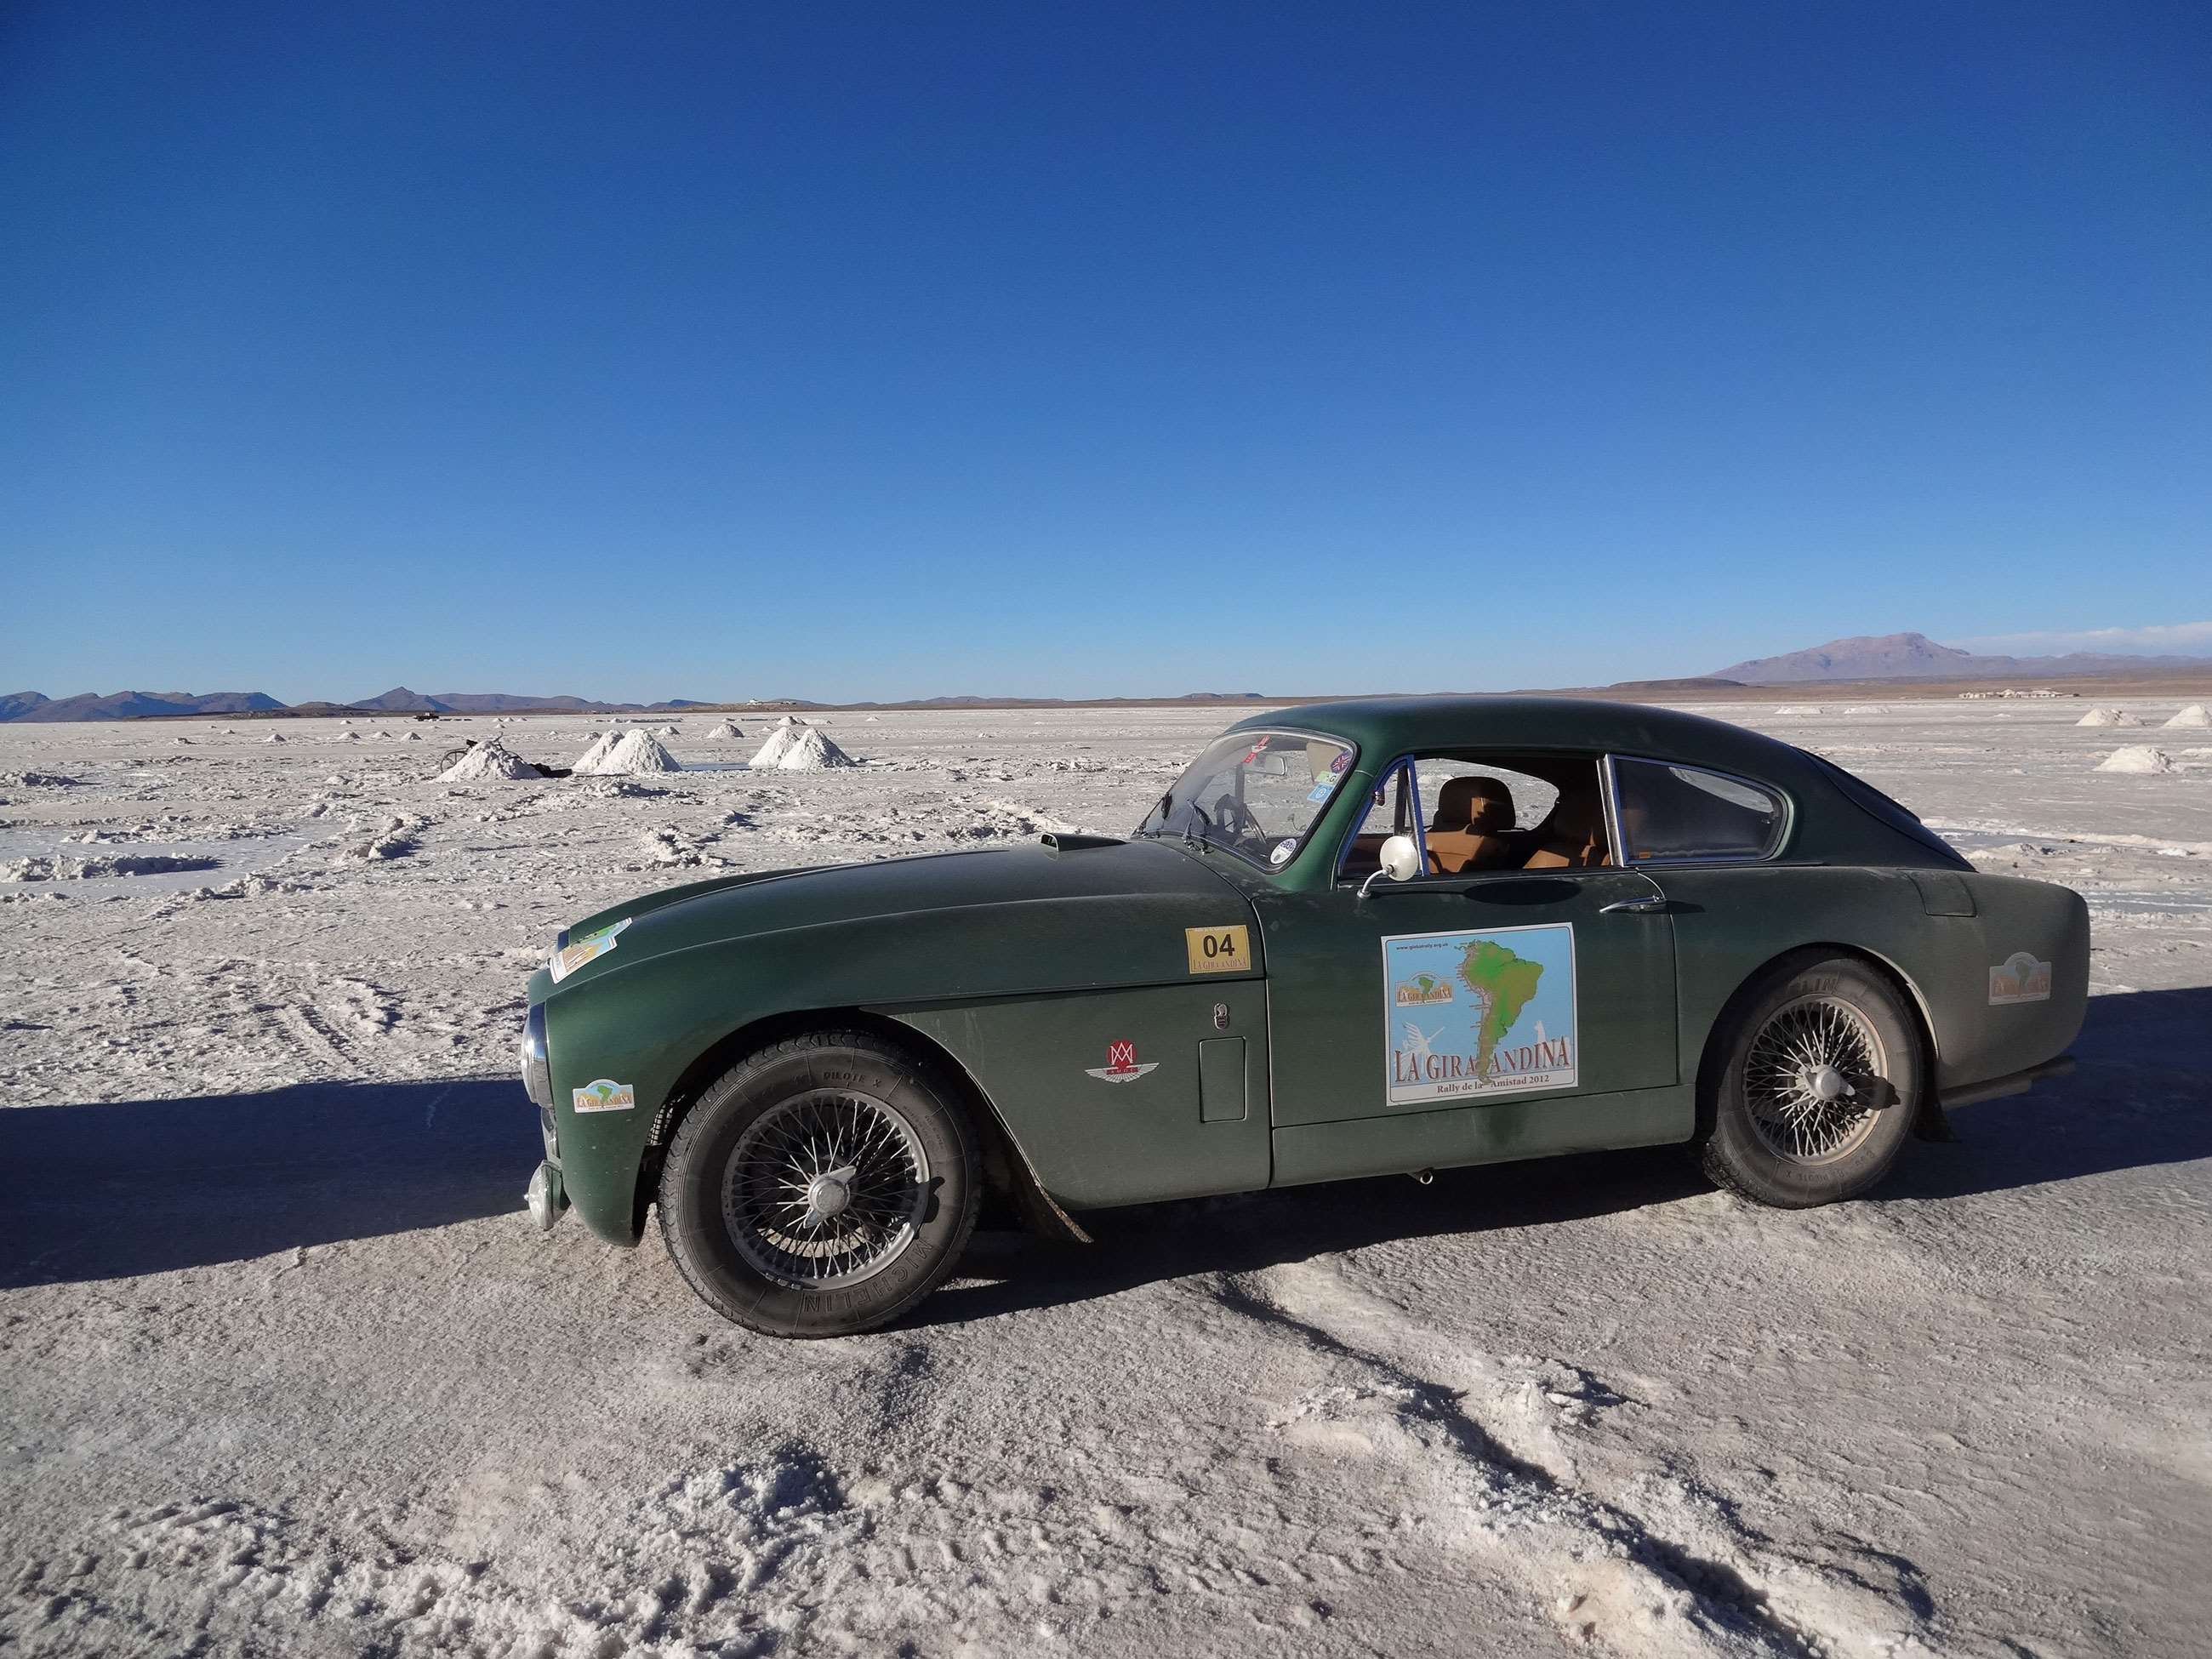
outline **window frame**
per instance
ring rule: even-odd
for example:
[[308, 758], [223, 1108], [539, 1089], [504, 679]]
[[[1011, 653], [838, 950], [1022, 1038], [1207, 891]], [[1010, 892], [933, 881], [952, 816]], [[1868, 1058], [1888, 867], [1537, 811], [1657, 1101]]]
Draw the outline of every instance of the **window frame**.
[[1328, 879], [1331, 889], [1346, 885], [1352, 879], [1346, 875], [1346, 867], [1352, 846], [1358, 839], [1368, 815], [1376, 804], [1372, 797], [1385, 793], [1401, 772], [1407, 775], [1407, 787], [1412, 791], [1411, 830], [1419, 853], [1423, 874], [1414, 879], [1425, 879], [1426, 857], [1425, 827], [1422, 823], [1417, 763], [1410, 751], [1399, 755], [1378, 771], [1370, 785], [1362, 793], [1369, 798], [1368, 805], [1352, 817], [1341, 836]]
[[[1793, 793], [1778, 784], [1698, 763], [1644, 754], [1610, 751], [1602, 757], [1602, 793], [1616, 868], [1630, 869], [1778, 863], [1794, 837], [1799, 809]], [[1782, 809], [1779, 827], [1765, 849], [1756, 854], [1727, 853], [1634, 859], [1620, 829], [1619, 762], [1626, 761], [1698, 773], [1747, 787], [1780, 801]]]

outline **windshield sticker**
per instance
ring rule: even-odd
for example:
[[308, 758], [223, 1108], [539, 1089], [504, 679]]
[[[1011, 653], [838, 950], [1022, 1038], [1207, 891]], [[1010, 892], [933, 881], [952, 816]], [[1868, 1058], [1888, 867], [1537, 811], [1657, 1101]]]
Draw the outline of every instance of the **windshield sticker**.
[[636, 1103], [633, 1085], [603, 1079], [572, 1091], [572, 1109], [577, 1113], [606, 1112], [633, 1109]]
[[1111, 1083], [1118, 1084], [1133, 1081], [1157, 1069], [1158, 1062], [1139, 1062], [1136, 1058], [1136, 1044], [1131, 1040], [1114, 1040], [1108, 1044], [1107, 1064], [1102, 1067], [1085, 1068], [1088, 1075]]
[[1333, 775], [1323, 778], [1316, 783], [1306, 797], [1307, 801], [1316, 803], [1326, 800], [1335, 787], [1336, 778]]
[[2027, 951], [2015, 951], [2002, 963], [1989, 969], [1989, 1004], [1996, 1006], [2048, 1000], [2051, 995], [2052, 968], [2050, 963], [2039, 960]]
[[1449, 1097], [1572, 1088], [1577, 1085], [1578, 1044], [1573, 930], [1571, 923], [1387, 937], [1382, 939], [1388, 1105]]
[[1344, 750], [1338, 752], [1329, 763], [1328, 769], [1332, 775], [1341, 775], [1350, 764], [1351, 750]]
[[552, 977], [556, 983], [597, 957], [612, 951], [616, 947], [617, 937], [630, 923], [631, 918], [626, 917], [615, 923], [575, 939], [553, 957], [550, 966]]
[[1273, 867], [1279, 868], [1287, 864], [1296, 852], [1297, 844], [1295, 837], [1279, 842], [1270, 853], [1269, 861]]
[[1194, 974], [1244, 971], [1251, 966], [1247, 927], [1241, 926], [1190, 928], [1185, 930], [1188, 971]]

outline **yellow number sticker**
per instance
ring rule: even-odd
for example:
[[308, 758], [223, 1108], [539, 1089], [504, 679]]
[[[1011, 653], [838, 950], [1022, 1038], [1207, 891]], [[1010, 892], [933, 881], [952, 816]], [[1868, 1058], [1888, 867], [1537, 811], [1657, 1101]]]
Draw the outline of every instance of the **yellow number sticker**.
[[1247, 927], [1241, 926], [1189, 928], [1185, 930], [1188, 970], [1194, 974], [1248, 970], [1251, 967]]

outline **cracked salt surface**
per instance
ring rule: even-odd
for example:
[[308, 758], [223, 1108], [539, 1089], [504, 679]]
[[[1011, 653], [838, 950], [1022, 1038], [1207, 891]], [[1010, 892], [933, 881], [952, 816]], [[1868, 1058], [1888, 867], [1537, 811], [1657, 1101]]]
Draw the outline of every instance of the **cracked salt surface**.
[[[1923, 811], [1991, 868], [2064, 881], [2093, 904], [2096, 989], [2074, 1078], [1958, 1112], [1956, 1145], [1917, 1145], [1876, 1199], [1823, 1212], [1764, 1212], [1711, 1191], [1668, 1149], [1265, 1194], [1098, 1216], [1088, 1250], [982, 1231], [954, 1281], [898, 1329], [819, 1345], [766, 1343], [708, 1316], [648, 1237], [635, 1253], [528, 1229], [519, 1210], [537, 1132], [510, 1073], [523, 981], [562, 923], [639, 890], [699, 874], [1003, 844], [1048, 826], [1125, 829], [1224, 719], [1208, 710], [891, 713], [830, 728], [866, 766], [810, 774], [702, 769], [727, 745], [672, 738], [680, 774], [440, 785], [420, 744], [353, 744], [333, 776], [327, 721], [208, 729], [157, 766], [144, 728], [0, 726], [0, 769], [81, 782], [0, 789], [9, 857], [162, 854], [279, 861], [169, 878], [23, 884], [72, 896], [8, 905], [0, 965], [0, 1158], [19, 1178], [0, 1214], [2, 1646], [28, 1654], [1035, 1654], [2196, 1655], [2207, 1619], [2212, 1224], [2212, 776], [2093, 775], [2111, 739], [2056, 708], [1978, 704], [1774, 720]], [[588, 738], [574, 718], [441, 722], [560, 766]]]

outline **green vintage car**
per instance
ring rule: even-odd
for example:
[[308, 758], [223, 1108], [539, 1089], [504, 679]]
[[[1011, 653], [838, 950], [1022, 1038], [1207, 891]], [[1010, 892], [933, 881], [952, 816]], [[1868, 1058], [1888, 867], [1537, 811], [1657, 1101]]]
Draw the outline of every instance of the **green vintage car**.
[[1979, 872], [1899, 805], [1819, 757], [1724, 723], [1656, 708], [1570, 699], [1492, 696], [1349, 701], [1287, 708], [1240, 722], [1207, 748], [1127, 837], [1048, 834], [1036, 846], [728, 877], [656, 891], [576, 923], [531, 982], [522, 1067], [545, 1144], [528, 1200], [544, 1227], [572, 1206], [601, 1239], [635, 1245], [655, 1204], [667, 1249], [699, 1295], [732, 1321], [779, 1336], [853, 1334], [898, 1316], [952, 1271], [989, 1192], [1036, 1227], [1079, 1239], [1085, 1210], [1605, 1148], [1687, 1143], [1715, 1180], [1763, 1203], [1798, 1207], [1856, 1195], [1883, 1177], [1911, 1136], [1942, 1137], [1944, 1105], [2015, 1091], [2058, 1069], [2084, 1016], [2089, 941], [2084, 903], [2064, 888]]

